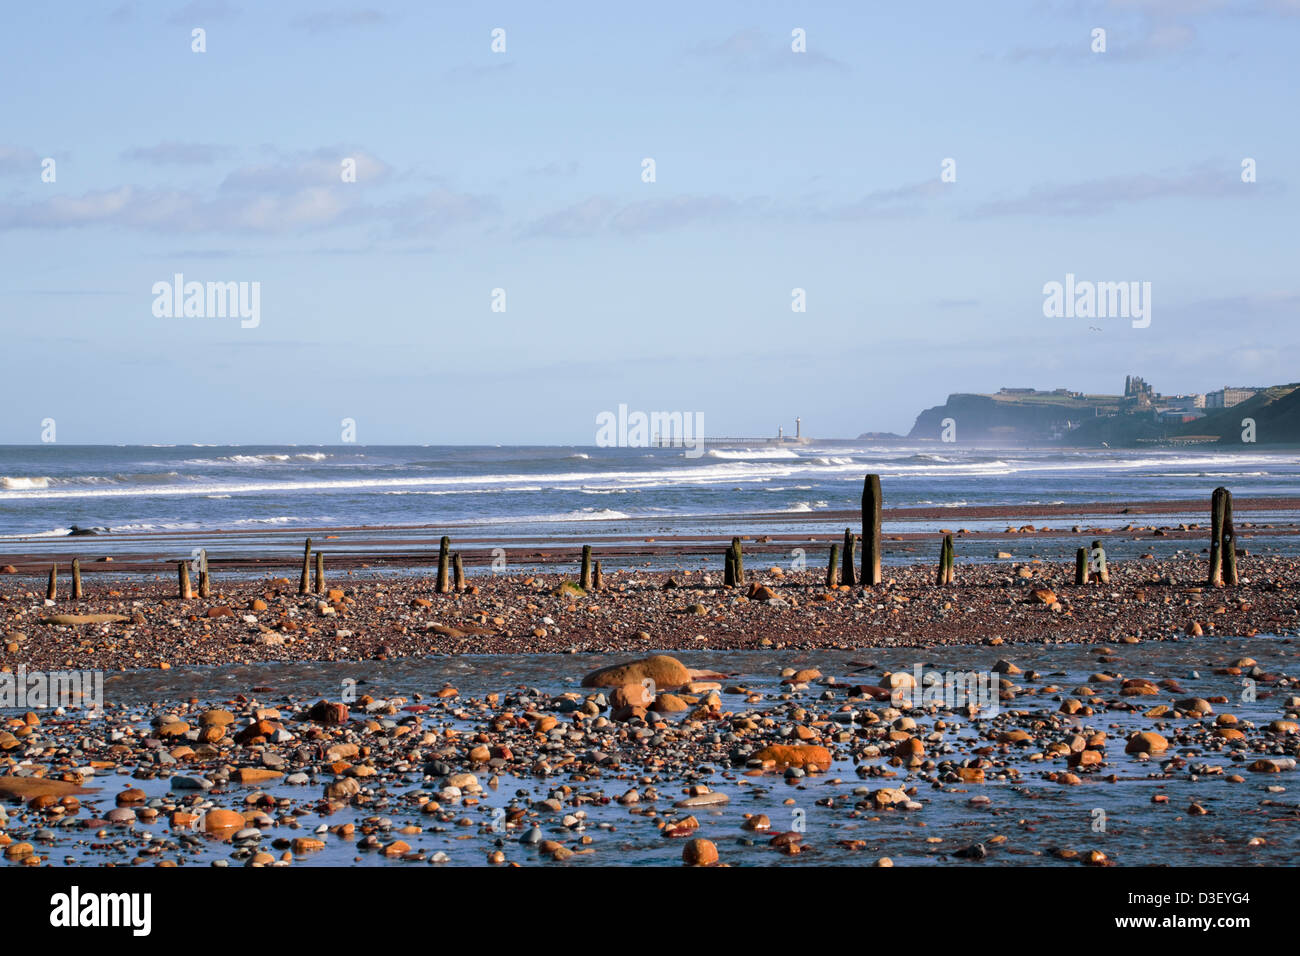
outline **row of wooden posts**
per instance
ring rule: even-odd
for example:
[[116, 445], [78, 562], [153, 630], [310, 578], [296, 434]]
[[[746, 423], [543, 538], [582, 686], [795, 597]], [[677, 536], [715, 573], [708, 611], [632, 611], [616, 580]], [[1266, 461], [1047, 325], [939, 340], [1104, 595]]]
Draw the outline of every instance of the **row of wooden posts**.
[[[882, 501], [879, 475], [866, 475], [862, 496], [862, 562], [859, 576], [856, 558], [857, 539], [850, 527], [844, 530], [843, 545], [832, 543], [825, 578], [826, 587], [881, 584], [881, 521]], [[1230, 490], [1220, 486], [1212, 493], [1208, 586], [1236, 586], [1239, 580]], [[466, 579], [460, 552], [450, 552], [450, 537], [443, 535], [440, 541], [436, 590], [440, 595], [466, 589]], [[1110, 583], [1103, 542], [1094, 539], [1090, 548], [1080, 547], [1076, 554], [1075, 585]], [[324, 552], [313, 551], [310, 537], [305, 544], [298, 594], [309, 594], [325, 594]], [[724, 554], [724, 587], [743, 587], [746, 583], [741, 539], [735, 536]], [[601, 562], [592, 560], [592, 547], [583, 545], [579, 585], [584, 591], [601, 590], [604, 586]], [[951, 533], [943, 535], [936, 581], [937, 585], [955, 584], [955, 551]], [[207, 599], [212, 588], [205, 549], [198, 553], [198, 597]], [[190, 582], [189, 562], [178, 562], [178, 594], [181, 599], [191, 600], [196, 596]], [[72, 598], [79, 601], [83, 596], [79, 559], [71, 560]], [[46, 599], [57, 600], [58, 566], [55, 562], [50, 571]], [[314, 561], [314, 578], [308, 579]]]

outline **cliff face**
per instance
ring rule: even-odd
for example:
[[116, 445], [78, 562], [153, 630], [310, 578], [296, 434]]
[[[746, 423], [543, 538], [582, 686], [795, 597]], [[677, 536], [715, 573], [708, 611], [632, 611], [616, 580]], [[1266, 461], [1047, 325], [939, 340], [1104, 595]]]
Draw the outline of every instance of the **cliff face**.
[[951, 417], [955, 423], [956, 441], [1048, 441], [1065, 432], [1068, 421], [1077, 424], [1083, 415], [1092, 416], [1093, 411], [1080, 408], [1066, 400], [1061, 402], [1004, 400], [985, 395], [959, 393], [949, 396], [945, 404], [921, 412], [908, 436], [913, 439], [940, 439], [944, 430], [943, 421]]
[[1173, 433], [1178, 436], [1218, 436], [1221, 442], [1234, 444], [1243, 443], [1243, 419], [1253, 419], [1255, 426], [1255, 442], [1261, 444], [1289, 444], [1300, 443], [1300, 383], [1269, 388], [1248, 400], [1230, 408], [1210, 412], [1203, 418], [1177, 427]]
[[1118, 398], [1104, 396], [1006, 395], [952, 394], [945, 404], [921, 412], [907, 438], [939, 440], [944, 436], [944, 419], [955, 421], [955, 441], [1053, 442], [1081, 446], [1098, 446], [1104, 443], [1114, 447], [1197, 437], [1216, 438], [1222, 444], [1244, 444], [1242, 420], [1254, 421], [1254, 439], [1257, 444], [1300, 444], [1300, 384], [1271, 387], [1237, 406], [1214, 411], [1195, 421], [1176, 424], [1156, 421], [1150, 409], [1116, 413]]

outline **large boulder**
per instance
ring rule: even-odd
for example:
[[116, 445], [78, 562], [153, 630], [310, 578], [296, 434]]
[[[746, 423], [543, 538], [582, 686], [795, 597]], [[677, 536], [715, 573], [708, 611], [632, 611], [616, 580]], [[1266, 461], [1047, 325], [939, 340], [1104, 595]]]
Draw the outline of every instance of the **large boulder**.
[[37, 797], [48, 796], [62, 797], [74, 794], [81, 794], [98, 790], [67, 781], [37, 777], [0, 777], [0, 798], [29, 800]]
[[642, 684], [647, 680], [653, 681], [655, 691], [678, 688], [692, 681], [690, 672], [678, 659], [665, 655], [656, 655], [642, 659], [603, 668], [586, 675], [581, 684], [585, 687], [622, 687], [629, 684]]
[[776, 767], [794, 767], [804, 769], [813, 766], [822, 771], [828, 770], [833, 762], [830, 753], [825, 747], [811, 745], [770, 745], [754, 754], [753, 758], [762, 761], [773, 761]]
[[1167, 739], [1161, 734], [1149, 731], [1137, 733], [1130, 737], [1125, 749], [1128, 754], [1152, 754], [1163, 753], [1169, 746]]

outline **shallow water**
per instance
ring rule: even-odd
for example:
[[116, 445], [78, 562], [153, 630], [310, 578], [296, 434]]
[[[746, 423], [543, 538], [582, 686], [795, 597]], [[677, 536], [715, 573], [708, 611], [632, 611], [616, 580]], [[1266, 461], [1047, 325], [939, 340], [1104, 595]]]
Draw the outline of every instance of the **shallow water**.
[[[862, 865], [886, 855], [899, 864], [1040, 865], [1061, 863], [1046, 852], [1052, 848], [1099, 849], [1121, 864], [1290, 865], [1300, 847], [1300, 815], [1294, 809], [1295, 771], [1255, 775], [1230, 759], [1230, 751], [1178, 752], [1189, 764], [1172, 779], [1154, 779], [1160, 760], [1146, 762], [1122, 753], [1125, 733], [1160, 727], [1139, 712], [1100, 712], [1078, 724], [1109, 734], [1106, 772], [1120, 776], [1116, 784], [1085, 776], [1082, 786], [1064, 786], [1041, 778], [1049, 770], [1064, 770], [1063, 759], [1032, 763], [1018, 754], [1019, 782], [935, 786], [919, 781], [920, 811], [887, 811], [851, 818], [856, 789], [919, 783], [901, 767], [896, 778], [858, 778], [853, 762], [844, 759], [824, 774], [787, 781], [778, 773], [752, 777], [727, 765], [728, 746], [718, 738], [714, 763], [695, 766], [696, 779], [731, 797], [720, 809], [670, 810], [686, 782], [680, 777], [660, 779], [658, 809], [671, 818], [692, 811], [726, 863], [746, 865]], [[1260, 724], [1282, 717], [1289, 690], [1260, 687], [1260, 700], [1241, 700], [1241, 678], [1213, 675], [1211, 669], [1249, 655], [1268, 673], [1296, 673], [1297, 646], [1292, 640], [1257, 636], [1107, 646], [1123, 663], [1097, 665], [1095, 646], [884, 648], [846, 652], [702, 652], [677, 655], [690, 667], [715, 670], [768, 695], [780, 693], [781, 667], [814, 667], [843, 684], [872, 683], [882, 669], [911, 671], [917, 664], [945, 671], [986, 670], [1000, 656], [1043, 675], [1036, 685], [1015, 677], [1022, 688], [1058, 683], [1065, 694], [1021, 697], [1003, 708], [1055, 711], [1064, 696], [1100, 668], [1130, 677], [1177, 678], [1189, 697], [1225, 695], [1234, 702], [1214, 708]], [[104, 684], [108, 706], [198, 698], [217, 702], [262, 686], [256, 697], [271, 706], [284, 697], [338, 699], [346, 680], [374, 697], [429, 695], [451, 682], [465, 698], [527, 686], [548, 695], [576, 691], [582, 674], [621, 656], [595, 655], [532, 655], [414, 659], [363, 663], [307, 663], [138, 672], [109, 676]], [[354, 848], [362, 820], [376, 815], [427, 827], [422, 834], [402, 837], [416, 850], [447, 853], [451, 864], [480, 864], [498, 843], [509, 861], [538, 863], [538, 851], [518, 843], [519, 831], [492, 833], [493, 812], [524, 790], [528, 802], [571, 780], [563, 771], [545, 779], [501, 776], [497, 789], [485, 788], [479, 805], [455, 811], [469, 825], [439, 825], [401, 797], [416, 791], [436, 792], [438, 785], [415, 772], [388, 788], [390, 804], [301, 817], [301, 829], [267, 828], [261, 842], [268, 851], [273, 837], [308, 836], [318, 824], [359, 823], [352, 841], [325, 835], [326, 849], [299, 859], [294, 865], [413, 865]], [[595, 852], [556, 866], [679, 864], [682, 841], [662, 837], [654, 822], [614, 802], [584, 805]], [[138, 840], [118, 850], [109, 846], [124, 830], [104, 839], [76, 828], [58, 828], [54, 844], [36, 844], [53, 863], [124, 863], [137, 854]], [[83, 798], [82, 819], [113, 807], [112, 794], [129, 783], [158, 798], [168, 791], [168, 778], [142, 781], [110, 773], [88, 782], [104, 788]], [[739, 828], [745, 812], [768, 814], [775, 832], [804, 827], [804, 844], [813, 851], [788, 858], [767, 845], [771, 834], [749, 834]], [[608, 776], [571, 784], [579, 793], [601, 789], [612, 798], [634, 785], [638, 767], [624, 759], [626, 780]], [[200, 838], [198, 848], [181, 854], [192, 864], [231, 859], [232, 846]], [[1007, 838], [982, 864], [951, 857], [954, 850], [1001, 835]], [[306, 787], [271, 786], [265, 792], [309, 805], [319, 798], [324, 778]], [[1216, 775], [1194, 779], [1187, 770], [1200, 762], [1242, 772], [1247, 781], [1235, 785]], [[233, 786], [207, 794], [219, 806], [233, 807], [255, 789]], [[574, 838], [556, 818], [542, 830], [547, 839]], [[164, 812], [158, 823], [133, 829], [172, 839]], [[963, 727], [948, 740], [975, 739], [970, 720], [955, 718]], [[815, 683], [795, 697], [814, 702], [828, 687]], [[864, 840], [867, 847], [853, 852], [836, 845], [839, 840]], [[1187, 815], [1193, 798], [1211, 812], [1205, 816]], [[748, 710], [738, 697], [724, 696], [724, 708]], [[1172, 697], [1135, 698], [1143, 710]], [[18, 835], [17, 811], [11, 804], [9, 832]], [[1157, 792], [1169, 795], [1168, 805], [1150, 803]], [[976, 794], [990, 798], [984, 807], [969, 804]], [[1266, 846], [1248, 847], [1251, 836], [1264, 837]], [[968, 756], [972, 745], [959, 746], [953, 758]], [[924, 732], [934, 717], [916, 716]]]

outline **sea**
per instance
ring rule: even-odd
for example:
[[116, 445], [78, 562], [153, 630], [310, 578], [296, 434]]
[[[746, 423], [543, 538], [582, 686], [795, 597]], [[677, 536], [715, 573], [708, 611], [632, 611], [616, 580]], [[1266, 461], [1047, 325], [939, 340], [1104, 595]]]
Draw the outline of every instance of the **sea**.
[[[692, 458], [682, 449], [512, 446], [226, 446], [196, 445], [107, 446], [73, 445], [0, 446], [0, 553], [56, 550], [74, 528], [93, 530], [107, 551], [151, 550], [160, 538], [221, 532], [223, 549], [255, 551], [317, 528], [367, 529], [366, 539], [413, 534], [526, 540], [584, 537], [803, 532], [816, 527], [816, 513], [858, 510], [864, 473], [879, 473], [887, 508], [1041, 505], [1172, 500], [1206, 501], [1214, 486], [1227, 485], [1238, 498], [1300, 495], [1300, 450], [1199, 447], [1128, 449], [997, 448], [910, 441], [839, 442], [718, 447]], [[915, 522], [892, 531], [926, 530], [943, 522]], [[961, 525], [979, 531], [980, 522], [964, 520]], [[1205, 519], [1199, 507], [1190, 520]]]

